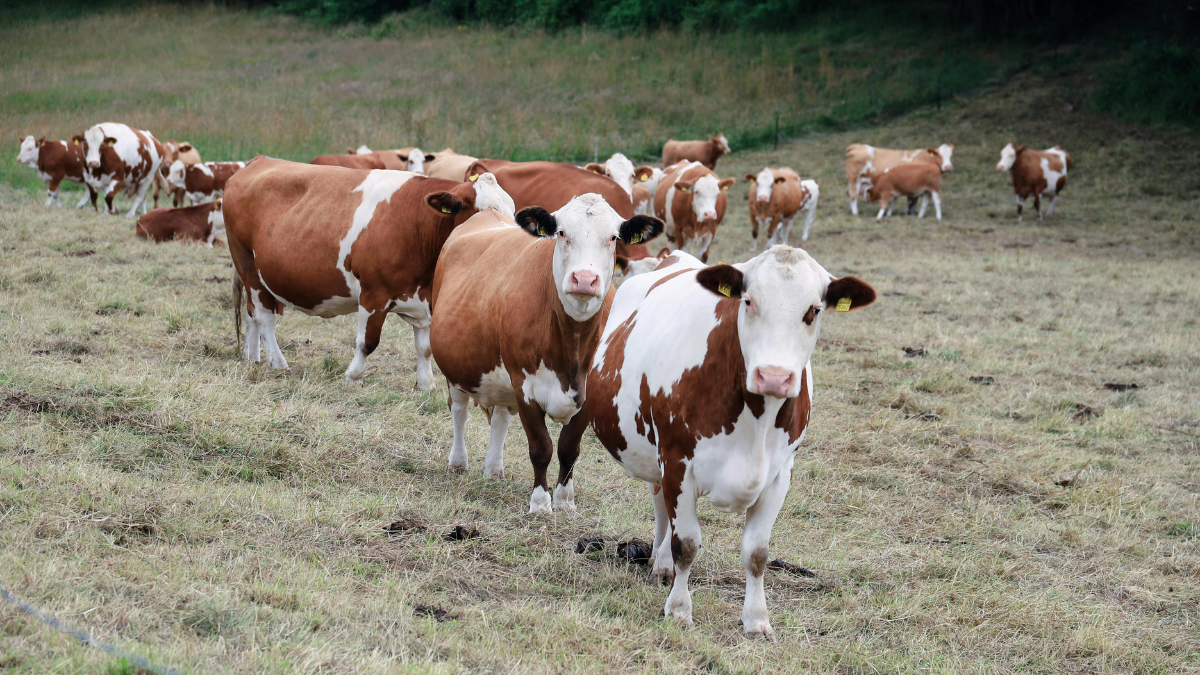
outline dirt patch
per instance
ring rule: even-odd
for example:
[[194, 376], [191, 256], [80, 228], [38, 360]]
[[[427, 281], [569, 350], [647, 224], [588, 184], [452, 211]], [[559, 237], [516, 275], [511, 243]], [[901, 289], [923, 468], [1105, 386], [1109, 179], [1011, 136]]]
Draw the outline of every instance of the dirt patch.
[[461, 525], [456, 525], [453, 529], [446, 533], [443, 537], [446, 541], [460, 541], [477, 538], [481, 536], [480, 530]]
[[0, 390], [0, 412], [15, 409], [30, 413], [46, 413], [53, 412], [55, 408], [55, 403], [47, 399], [41, 399], [25, 392], [6, 390]]
[[1138, 384], [1132, 383], [1125, 384], [1123, 383], [1115, 383], [1109, 382], [1103, 384], [1103, 387], [1108, 390], [1118, 392], [1124, 392], [1130, 390], [1139, 388]]

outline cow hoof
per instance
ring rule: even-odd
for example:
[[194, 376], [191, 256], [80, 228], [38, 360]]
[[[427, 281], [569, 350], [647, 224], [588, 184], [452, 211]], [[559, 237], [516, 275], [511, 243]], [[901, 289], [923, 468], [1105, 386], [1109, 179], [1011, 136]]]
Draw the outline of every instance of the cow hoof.
[[543, 487], [539, 486], [534, 489], [530, 501], [529, 514], [549, 514], [553, 513], [550, 494]]
[[486, 477], [498, 480], [504, 480], [504, 472], [503, 467], [497, 468], [492, 468], [484, 467], [484, 474]]
[[414, 386], [414, 390], [419, 391], [429, 391], [435, 388], [435, 382], [432, 377], [428, 381], [422, 382], [419, 378]]
[[774, 631], [769, 622], [754, 622], [749, 626], [745, 627], [745, 636], [749, 639], [767, 639], [773, 642], [777, 642]]
[[451, 461], [448, 466], [449, 472], [457, 474], [462, 474], [466, 472], [468, 468], [466, 462], [458, 463]]
[[364, 380], [364, 374], [362, 373], [353, 374], [348, 372], [345, 376], [345, 378], [348, 384], [357, 385], [362, 385]]
[[661, 586], [672, 586], [675, 574], [673, 568], [653, 568], [650, 574], [650, 578], [651, 582]]
[[674, 611], [668, 610], [666, 616], [682, 627], [690, 629], [694, 625], [693, 620], [689, 611], [678, 610]]
[[555, 487], [553, 503], [556, 510], [576, 511], [574, 496], [573, 483], [573, 478], [564, 485], [559, 485]]

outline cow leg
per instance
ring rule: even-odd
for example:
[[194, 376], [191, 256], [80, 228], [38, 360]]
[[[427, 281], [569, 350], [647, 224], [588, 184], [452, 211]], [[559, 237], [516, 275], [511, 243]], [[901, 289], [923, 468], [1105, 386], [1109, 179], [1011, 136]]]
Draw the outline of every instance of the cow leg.
[[552, 504], [546, 476], [547, 468], [553, 455], [553, 443], [545, 424], [545, 412], [535, 404], [526, 403], [518, 397], [518, 412], [528, 439], [530, 459], [534, 470], [534, 487], [531, 495], [529, 513], [552, 513]]
[[784, 466], [771, 484], [764, 489], [757, 502], [747, 510], [745, 527], [742, 542], [741, 556], [746, 572], [746, 591], [741, 622], [747, 637], [761, 637], [775, 639], [765, 599], [764, 576], [769, 556], [769, 542], [772, 528], [788, 492], [792, 473], [789, 459], [788, 466]]
[[857, 216], [858, 214], [858, 205], [859, 183], [858, 178], [855, 177], [850, 180], [848, 187], [848, 194], [849, 198], [848, 203], [851, 214]]
[[243, 349], [243, 359], [255, 363], [261, 363], [261, 349], [258, 326], [252, 314], [252, 311], [248, 306], [245, 318], [246, 324], [246, 330], [245, 341]]
[[[914, 196], [908, 196], [908, 202], [906, 211], [906, 215], [912, 215], [917, 206], [918, 198]], [[923, 197], [920, 201], [922, 202], [922, 207], [924, 207], [925, 201]]]
[[48, 207], [52, 206], [57, 196], [57, 190], [48, 187], [47, 190], [48, 197], [44, 204], [44, 207]]
[[1041, 202], [1041, 198], [1040, 193], [1035, 192], [1033, 196], [1034, 198], [1035, 211], [1036, 211], [1039, 221], [1043, 220], [1043, 215], [1040, 206]]
[[1057, 198], [1057, 194], [1055, 194], [1050, 197], [1049, 203], [1045, 215], [1048, 217], [1052, 216], [1054, 212], [1055, 205]]
[[674, 564], [670, 546], [671, 539], [670, 522], [666, 507], [665, 496], [660, 486], [648, 483], [650, 489], [655, 511], [655, 535], [652, 552], [651, 567], [651, 579], [663, 585], [669, 585], [673, 582], [674, 574]]
[[85, 194], [77, 204], [76, 206], [76, 210], [81, 209], [90, 202], [93, 207], [93, 209], [98, 211], [97, 202], [97, 191], [89, 185], [85, 185]]
[[[929, 202], [929, 196], [927, 192], [926, 194], [922, 194], [919, 200], [920, 202], [920, 207], [918, 211], [917, 218], [923, 218], [924, 214], [928, 208]], [[910, 197], [910, 207], [909, 212], [911, 215], [911, 204], [913, 200]]]
[[888, 210], [890, 203], [890, 195], [881, 196], [879, 210], [877, 214], [877, 221], [881, 220], [886, 214]]
[[260, 340], [267, 356], [268, 364], [272, 369], [288, 369], [289, 366], [278, 345], [275, 334], [275, 314], [272, 310], [258, 305], [254, 311], [254, 319], [257, 325]]
[[155, 209], [157, 209], [161, 187], [161, 174], [156, 173], [153, 181], [153, 204]]
[[451, 450], [449, 457], [449, 470], [456, 473], [464, 473], [468, 468], [468, 456], [465, 443], [465, 435], [470, 405], [470, 398], [467, 392], [452, 385], [448, 385], [453, 428], [453, 438]]
[[556, 510], [567, 510], [572, 511], [576, 509], [574, 497], [573, 474], [573, 467], [580, 453], [580, 444], [584, 433], [588, 426], [590, 418], [585, 408], [581, 408], [562, 428], [558, 442], [558, 456], [560, 468], [559, 475], [553, 495], [553, 505]]
[[692, 626], [692, 600], [688, 583], [691, 566], [701, 546], [701, 534], [696, 511], [696, 495], [693, 480], [682, 461], [670, 463], [664, 472], [663, 489], [666, 509], [671, 523], [671, 548], [674, 565], [674, 579], [664, 610], [665, 616], [675, 619], [685, 626]]
[[423, 326], [413, 325], [413, 333], [417, 364], [417, 376], [416, 389], [423, 391], [431, 390], [435, 384], [431, 364], [432, 348], [431, 350], [430, 327], [428, 322]]
[[1021, 222], [1023, 218], [1022, 212], [1025, 201], [1027, 197], [1022, 197], [1019, 193], [1016, 197], [1017, 211], [1017, 221]]
[[802, 241], [807, 241], [809, 236], [810, 229], [813, 223], [815, 215], [815, 209], [806, 209], [805, 214], [805, 225], [802, 237]]
[[378, 347], [383, 325], [388, 313], [377, 303], [371, 303], [377, 305], [375, 309], [370, 310], [360, 303], [358, 311], [358, 324], [355, 355], [345, 374], [346, 380], [352, 384], [362, 384], [365, 367], [365, 359]]
[[132, 206], [126, 216], [128, 218], [134, 218], [137, 214], [139, 207], [142, 209], [142, 213], [145, 214], [147, 210], [146, 205], [146, 195], [150, 188], [150, 182], [143, 182], [137, 189]]
[[752, 241], [751, 252], [757, 251], [759, 227], [759, 219], [751, 215]]
[[790, 230], [792, 223], [792, 219], [788, 218], [783, 220], [780, 226], [780, 231], [781, 233], [777, 240], [781, 244], [787, 246], [790, 235]]
[[504, 442], [512, 419], [513, 411], [505, 406], [496, 405], [492, 410], [490, 418], [490, 438], [483, 469], [485, 476], [500, 479], [504, 479], [504, 469], [503, 456]]
[[932, 192], [931, 197], [934, 205], [936, 217], [938, 221], [942, 221], [942, 211], [941, 206], [940, 193], [936, 192]]

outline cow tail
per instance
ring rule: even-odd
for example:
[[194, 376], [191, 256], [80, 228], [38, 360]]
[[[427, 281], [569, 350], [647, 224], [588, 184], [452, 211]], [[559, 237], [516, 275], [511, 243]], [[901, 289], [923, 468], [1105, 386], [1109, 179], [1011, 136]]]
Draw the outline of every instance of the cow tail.
[[235, 340], [237, 344], [238, 354], [240, 355], [242, 351], [242, 311], [244, 291], [244, 285], [235, 267], [232, 277], [232, 301], [235, 324]]

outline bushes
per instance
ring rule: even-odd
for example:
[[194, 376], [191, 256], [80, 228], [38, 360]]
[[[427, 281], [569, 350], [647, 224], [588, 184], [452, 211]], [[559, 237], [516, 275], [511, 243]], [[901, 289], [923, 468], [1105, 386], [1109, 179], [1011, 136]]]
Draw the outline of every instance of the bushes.
[[1104, 75], [1095, 103], [1099, 109], [1115, 113], [1126, 119], [1150, 123], [1180, 123], [1191, 126], [1200, 126], [1200, 46], [1194, 43], [1187, 44], [1146, 41], [1135, 45], [1123, 62]]

